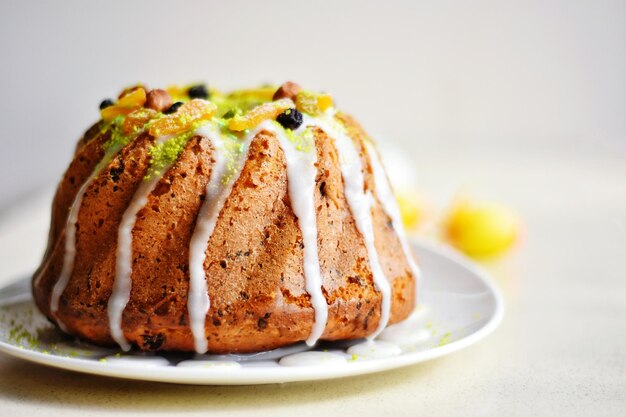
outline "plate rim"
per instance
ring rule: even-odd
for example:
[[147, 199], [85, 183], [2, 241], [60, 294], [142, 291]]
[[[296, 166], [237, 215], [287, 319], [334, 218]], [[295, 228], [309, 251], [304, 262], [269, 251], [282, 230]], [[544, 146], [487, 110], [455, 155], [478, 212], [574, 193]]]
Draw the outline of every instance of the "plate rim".
[[418, 246], [465, 268], [487, 288], [494, 299], [494, 312], [490, 317], [479, 329], [468, 335], [448, 343], [425, 351], [409, 352], [395, 357], [355, 362], [340, 366], [326, 368], [310, 366], [296, 367], [259, 367], [233, 368], [225, 372], [223, 367], [205, 368], [185, 368], [184, 372], [180, 372], [180, 368], [169, 366], [161, 366], [137, 368], [122, 365], [75, 358], [52, 355], [19, 347], [0, 341], [0, 351], [17, 358], [55, 368], [96, 375], [135, 380], [184, 384], [211, 385], [240, 385], [267, 384], [334, 379], [386, 371], [435, 359], [465, 348], [483, 339], [495, 330], [503, 320], [505, 308], [502, 295], [496, 283], [485, 270], [467, 257], [449, 246], [421, 237], [409, 237], [411, 246]]

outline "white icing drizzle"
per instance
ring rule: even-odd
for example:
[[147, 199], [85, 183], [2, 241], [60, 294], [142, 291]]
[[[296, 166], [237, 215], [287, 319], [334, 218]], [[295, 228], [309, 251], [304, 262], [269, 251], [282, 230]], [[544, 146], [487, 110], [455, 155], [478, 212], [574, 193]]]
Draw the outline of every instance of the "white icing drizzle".
[[62, 269], [58, 279], [54, 286], [51, 294], [50, 307], [51, 315], [56, 319], [57, 323], [62, 330], [67, 332], [68, 330], [63, 322], [58, 318], [56, 314], [58, 310], [60, 297], [66, 288], [74, 268], [76, 251], [76, 225], [80, 208], [84, 194], [95, 176], [91, 176], [80, 188], [70, 209], [66, 223], [65, 229], [64, 256]]
[[74, 269], [76, 252], [76, 226], [81, 205], [84, 196], [88, 188], [106, 165], [113, 155], [119, 151], [119, 145], [108, 150], [105, 154], [101, 162], [97, 164], [90, 176], [79, 189], [69, 211], [65, 227], [64, 254], [62, 269], [58, 279], [54, 286], [51, 294], [50, 307], [51, 315], [55, 318], [58, 325], [63, 331], [67, 332], [68, 330], [63, 322], [57, 316], [60, 298], [65, 290]]
[[[307, 118], [306, 124], [317, 126], [324, 130], [334, 141], [339, 157], [340, 167], [344, 183], [344, 193], [359, 232], [363, 237], [369, 259], [375, 286], [382, 296], [381, 315], [378, 327], [367, 339], [374, 339], [386, 326], [389, 319], [391, 304], [391, 287], [381, 267], [375, 245], [375, 240], [371, 210], [374, 201], [370, 192], [366, 193], [362, 162], [352, 139], [344, 133], [343, 127], [336, 122], [326, 123], [319, 120], [312, 120]], [[333, 125], [338, 125], [337, 129]]]
[[204, 358], [208, 360], [229, 361], [246, 362], [265, 361], [279, 359], [284, 356], [310, 350], [310, 347], [304, 343], [299, 343], [271, 350], [247, 354], [234, 353], [226, 354], [219, 354], [197, 355], [195, 359]]
[[[295, 144], [290, 141], [281, 127], [273, 129], [265, 129], [272, 131], [277, 137], [285, 155], [288, 183], [288, 189], [292, 210], [297, 218], [303, 239], [303, 268], [305, 279], [305, 288], [310, 297], [315, 316], [313, 327], [306, 341], [306, 345], [313, 346], [323, 334], [328, 319], [328, 306], [322, 290], [322, 280], [318, 252], [317, 214], [315, 204], [315, 193], [317, 169], [316, 165], [317, 155], [314, 142], [308, 151], [298, 150]], [[298, 134], [305, 129], [304, 123], [294, 134]]]
[[420, 276], [420, 271], [415, 261], [407, 240], [400, 213], [395, 196], [379, 158], [376, 150], [372, 144], [366, 143], [375, 181], [376, 192], [378, 196], [378, 200], [382, 206], [386, 214], [391, 218], [393, 227], [399, 239], [403, 251], [410, 269], [414, 277], [415, 283], [415, 302], [417, 305], [418, 295], [418, 284]]
[[402, 353], [402, 349], [394, 343], [382, 341], [373, 341], [371, 340], [351, 346], [347, 349], [347, 353], [351, 355], [356, 355], [356, 360], [367, 360], [389, 358], [397, 356]]
[[292, 367], [297, 366], [338, 366], [347, 365], [347, 361], [345, 357], [339, 354], [330, 352], [308, 351], [285, 356], [279, 360], [279, 365]]
[[224, 185], [225, 176], [228, 172], [227, 160], [222, 136], [218, 131], [207, 127], [199, 129], [197, 133], [208, 138], [213, 143], [215, 163], [212, 168], [210, 179], [207, 185], [205, 199], [199, 211], [195, 228], [190, 243], [189, 260], [190, 264], [190, 280], [188, 294], [188, 309], [190, 320], [190, 326], [194, 339], [194, 346], [197, 353], [205, 353], [208, 348], [208, 344], [205, 333], [205, 320], [210, 307], [210, 299], [208, 293], [207, 279], [204, 265], [207, 247], [214, 230], [220, 213], [231, 191], [234, 184], [239, 177], [245, 161], [249, 144], [254, 136], [250, 133], [242, 142], [246, 148], [242, 155], [235, 161], [236, 167], [236, 173], [230, 176]]
[[112, 355], [104, 358], [103, 362], [107, 364], [118, 366], [129, 367], [148, 368], [169, 366], [170, 362], [166, 358], [159, 356], [128, 355]]
[[[171, 165], [167, 165], [161, 172], [160, 175], [156, 175], [148, 180], [143, 180], [136, 191], [128, 207], [124, 213], [118, 231], [115, 276], [111, 295], [108, 302], [108, 313], [110, 332], [112, 337], [124, 351], [130, 350], [130, 345], [126, 340], [122, 328], [122, 314], [130, 298], [131, 289], [132, 259], [132, 232], [135, 226], [137, 213], [147, 204], [148, 198], [162, 177], [164, 173], [168, 171]], [[156, 141], [162, 144], [168, 137]]]
[[[202, 135], [212, 140], [216, 151], [216, 163], [207, 188], [207, 196], [199, 214], [200, 218], [207, 218], [207, 221], [198, 221], [190, 245], [190, 273], [191, 277], [188, 302], [191, 325], [196, 350], [203, 354], [207, 349], [204, 333], [204, 321], [210, 305], [203, 266], [206, 247], [213, 231], [219, 213], [238, 175], [231, 179], [226, 187], [221, 184], [227, 168], [227, 162], [224, 156], [223, 142], [220, 133], [206, 125], [200, 128], [191, 136]], [[123, 217], [119, 227], [116, 257], [116, 275], [111, 296], [108, 305], [108, 312], [111, 335], [125, 352], [131, 348], [124, 336], [122, 328], [122, 318], [123, 312], [130, 298], [132, 279], [132, 232], [136, 222], [137, 213], [147, 204], [148, 198], [162, 177], [170, 168], [172, 163], [161, 170], [161, 174], [141, 183]], [[162, 144], [173, 137], [169, 135], [157, 139], [156, 144]], [[201, 272], [197, 272], [198, 266]]]
[[430, 332], [425, 329], [423, 323], [426, 319], [429, 310], [423, 304], [419, 304], [415, 309], [411, 315], [403, 321], [389, 326], [379, 335], [378, 340], [392, 342], [400, 344], [403, 346], [412, 345], [416, 345], [430, 338]]
[[213, 368], [218, 371], [224, 371], [228, 369], [238, 369], [242, 368], [241, 364], [235, 361], [221, 361], [217, 360], [195, 359], [180, 361], [176, 366], [186, 368], [197, 368], [205, 370]]

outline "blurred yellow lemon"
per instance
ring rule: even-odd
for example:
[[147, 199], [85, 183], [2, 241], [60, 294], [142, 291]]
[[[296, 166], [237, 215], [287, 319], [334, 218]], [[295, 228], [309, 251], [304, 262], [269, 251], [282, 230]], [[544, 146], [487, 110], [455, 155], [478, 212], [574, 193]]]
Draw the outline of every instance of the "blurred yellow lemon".
[[461, 199], [455, 203], [444, 224], [444, 231], [446, 239], [454, 246], [463, 252], [473, 257], [487, 257], [500, 254], [510, 248], [518, 238], [521, 226], [518, 216], [509, 208], [493, 202], [480, 202]]
[[400, 191], [396, 193], [396, 198], [402, 221], [405, 227], [408, 231], [415, 230], [423, 221], [426, 216], [427, 208], [427, 204], [423, 196], [416, 192]]

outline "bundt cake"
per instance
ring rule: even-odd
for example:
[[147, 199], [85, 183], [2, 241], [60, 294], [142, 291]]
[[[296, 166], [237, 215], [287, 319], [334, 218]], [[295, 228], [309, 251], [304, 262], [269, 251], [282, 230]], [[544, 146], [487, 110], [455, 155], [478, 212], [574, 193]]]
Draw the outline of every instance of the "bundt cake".
[[278, 88], [266, 87], [223, 94], [204, 85], [149, 90], [140, 84], [124, 90], [116, 100], [102, 101], [101, 118], [79, 141], [73, 158], [58, 187], [53, 203], [48, 248], [33, 278], [33, 293], [38, 308], [65, 332], [99, 345], [118, 345], [123, 349], [211, 352], [215, 353], [263, 351], [302, 341], [373, 338], [389, 324], [406, 319], [416, 304], [418, 270], [407, 245], [393, 195], [371, 139], [353, 119], [335, 109], [332, 96], [303, 90], [289, 81]]

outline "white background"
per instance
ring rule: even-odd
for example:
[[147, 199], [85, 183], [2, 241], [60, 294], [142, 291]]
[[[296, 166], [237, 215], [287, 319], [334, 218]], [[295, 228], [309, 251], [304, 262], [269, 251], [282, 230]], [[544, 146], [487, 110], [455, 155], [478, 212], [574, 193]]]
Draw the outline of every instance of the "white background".
[[116, 95], [122, 86], [141, 81], [153, 87], [204, 80], [224, 90], [266, 82], [297, 81], [306, 87], [331, 91], [340, 107], [356, 115], [368, 129], [402, 145], [417, 159], [422, 148], [476, 151], [482, 153], [536, 149], [540, 152], [553, 151], [567, 158], [573, 153], [626, 153], [626, 1], [443, 1], [439, 2], [393, 1], [155, 1], [0, 1], [0, 119], [2, 151], [0, 157], [0, 208], [42, 185], [56, 182], [69, 162], [74, 143], [88, 126], [98, 119], [98, 103], [104, 98]]

